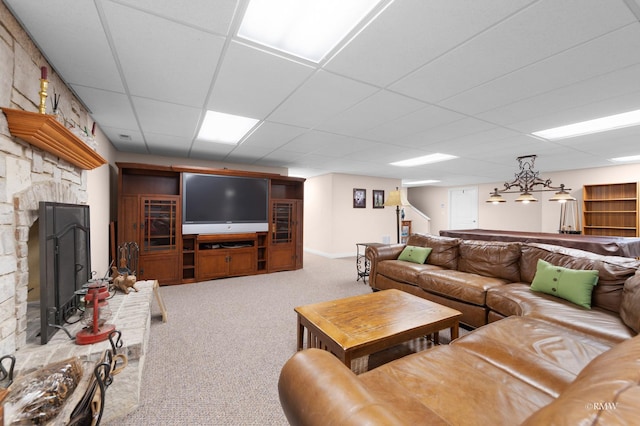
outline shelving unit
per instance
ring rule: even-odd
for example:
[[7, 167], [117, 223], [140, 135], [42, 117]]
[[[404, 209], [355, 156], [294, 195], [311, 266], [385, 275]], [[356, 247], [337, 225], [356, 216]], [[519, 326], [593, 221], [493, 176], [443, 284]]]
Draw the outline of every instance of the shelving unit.
[[412, 221], [410, 220], [403, 220], [401, 223], [400, 243], [405, 244], [411, 234]]
[[186, 283], [187, 282], [194, 282], [196, 277], [196, 252], [195, 248], [196, 240], [196, 235], [183, 235], [182, 240], [182, 281]]
[[260, 232], [262, 233], [257, 233], [257, 273], [263, 273], [267, 272], [267, 244], [268, 238], [267, 240], [268, 233], [264, 232]]
[[638, 182], [606, 184], [592, 185], [585, 185], [583, 191], [583, 235], [606, 236], [635, 237], [640, 236], [638, 218]]
[[[119, 169], [118, 186], [118, 242], [136, 242], [140, 247], [140, 275], [158, 280], [161, 285], [187, 283], [231, 276], [247, 275], [303, 268], [302, 228], [304, 179], [279, 175], [221, 169], [192, 168], [181, 166], [165, 166], [134, 163], [117, 163]], [[269, 230], [264, 232], [204, 234], [182, 234], [182, 174], [186, 172], [208, 173], [220, 175], [261, 177], [269, 179]]]

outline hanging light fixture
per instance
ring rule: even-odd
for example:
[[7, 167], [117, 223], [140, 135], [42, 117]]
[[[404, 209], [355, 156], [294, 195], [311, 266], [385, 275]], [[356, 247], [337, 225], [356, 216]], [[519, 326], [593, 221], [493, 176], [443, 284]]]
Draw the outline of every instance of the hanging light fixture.
[[[567, 201], [575, 201], [576, 199], [569, 194], [570, 189], [562, 184], [558, 187], [551, 186], [551, 179], [544, 180], [539, 177], [539, 172], [534, 169], [536, 155], [528, 155], [526, 156], [516, 157], [519, 164], [519, 170], [515, 175], [515, 179], [510, 182], [505, 182], [504, 189], [500, 190], [494, 188], [486, 202], [495, 204], [507, 202], [500, 194], [503, 193], [520, 193], [520, 195], [515, 201], [525, 204], [538, 201], [531, 192], [558, 191], [548, 200], [563, 203]], [[513, 190], [511, 188], [518, 188]]]

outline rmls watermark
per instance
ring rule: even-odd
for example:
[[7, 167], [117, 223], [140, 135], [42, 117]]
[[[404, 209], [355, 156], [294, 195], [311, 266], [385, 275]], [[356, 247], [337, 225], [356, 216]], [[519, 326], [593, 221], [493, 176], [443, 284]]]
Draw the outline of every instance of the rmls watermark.
[[617, 402], [588, 402], [590, 403], [586, 403], [586, 408], [589, 410], [596, 410], [600, 411], [615, 410], [617, 409]]

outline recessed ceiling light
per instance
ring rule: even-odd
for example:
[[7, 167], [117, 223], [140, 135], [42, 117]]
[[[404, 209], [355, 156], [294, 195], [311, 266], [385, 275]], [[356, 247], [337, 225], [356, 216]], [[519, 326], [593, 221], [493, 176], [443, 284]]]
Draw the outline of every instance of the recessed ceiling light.
[[200, 140], [228, 144], [237, 144], [255, 125], [260, 120], [240, 116], [212, 111], [207, 111], [206, 115], [199, 132], [197, 139]]
[[437, 153], [428, 155], [405, 160], [390, 163], [391, 165], [403, 167], [410, 167], [439, 162], [450, 160], [458, 157], [452, 155]]
[[590, 120], [531, 133], [534, 135], [549, 140], [555, 140], [574, 137], [584, 135], [633, 126], [640, 125], [640, 110], [637, 110], [628, 112]]
[[248, 6], [238, 32], [239, 37], [318, 63], [365, 18], [381, 0], [251, 0]]
[[619, 162], [631, 162], [640, 161], [640, 155], [634, 155], [632, 156], [628, 156], [612, 158], [611, 157], [610, 161]]

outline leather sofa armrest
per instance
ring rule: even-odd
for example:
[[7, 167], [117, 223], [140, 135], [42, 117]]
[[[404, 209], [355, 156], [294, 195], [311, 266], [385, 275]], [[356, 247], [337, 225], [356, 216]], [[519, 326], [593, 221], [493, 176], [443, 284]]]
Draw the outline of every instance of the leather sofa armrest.
[[318, 426], [331, 425], [357, 426], [366, 424], [397, 425], [402, 423], [385, 403], [376, 399], [359, 381], [356, 375], [329, 352], [318, 349], [308, 349], [297, 353], [287, 361], [281, 371], [278, 386], [280, 401], [288, 422], [292, 425]]
[[372, 288], [375, 288], [377, 262], [384, 260], [388, 260], [397, 259], [398, 257], [406, 246], [405, 244], [390, 244], [392, 245], [370, 246], [367, 247], [365, 254], [370, 263], [369, 278], [369, 283]]

